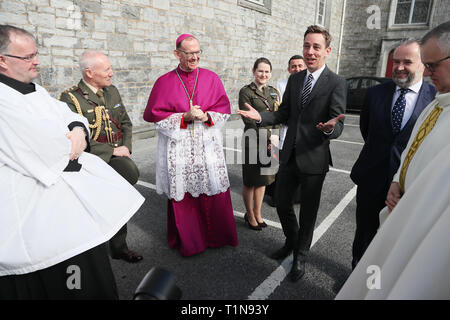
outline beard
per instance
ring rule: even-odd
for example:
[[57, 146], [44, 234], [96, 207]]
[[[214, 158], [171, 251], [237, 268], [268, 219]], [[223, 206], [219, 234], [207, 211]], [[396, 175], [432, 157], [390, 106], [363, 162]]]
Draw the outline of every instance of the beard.
[[401, 88], [406, 89], [413, 83], [416, 77], [415, 78], [415, 74], [408, 72], [406, 78], [398, 78], [398, 73], [400, 73], [395, 71], [394, 70], [392, 79], [396, 85], [397, 85]]

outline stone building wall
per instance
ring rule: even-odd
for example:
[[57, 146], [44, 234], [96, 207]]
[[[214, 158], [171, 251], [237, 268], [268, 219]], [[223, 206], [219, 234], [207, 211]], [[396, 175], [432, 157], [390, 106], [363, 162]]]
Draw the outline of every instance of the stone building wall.
[[[255, 59], [264, 56], [271, 60], [273, 67], [272, 84], [288, 75], [286, 71], [288, 57], [301, 53], [303, 34], [307, 26], [315, 23], [317, 1], [305, 0], [271, 0], [271, 14], [266, 14], [237, 5], [239, 0], [29, 0], [0, 0], [0, 23], [22, 27], [36, 35], [38, 39], [40, 65], [40, 77], [37, 82], [44, 86], [55, 97], [63, 90], [78, 82], [80, 78], [78, 59], [84, 49], [97, 49], [108, 55], [115, 73], [112, 83], [118, 87], [134, 125], [135, 132], [143, 132], [153, 127], [141, 119], [153, 84], [158, 77], [174, 68], [178, 64], [173, 55], [174, 43], [177, 36], [182, 33], [192, 33], [199, 39], [204, 52], [199, 66], [213, 70], [220, 76], [231, 101], [233, 114], [237, 108], [237, 96], [240, 88], [252, 80], [251, 68]], [[335, 71], [343, 0], [329, 0], [329, 29], [334, 39], [332, 43], [333, 50], [328, 60], [329, 67]]]
[[[346, 15], [344, 28], [342, 56], [340, 63], [339, 73], [345, 77], [365, 75], [368, 76], [384, 76], [386, 71], [387, 57], [390, 51], [403, 39], [412, 38], [419, 39], [428, 31], [440, 24], [450, 20], [450, 0], [433, 0], [432, 5], [430, 24], [426, 26], [392, 26], [393, 16], [393, 5], [397, 4], [392, 0], [375, 0], [371, 1], [359, 0], [348, 0], [346, 7]], [[372, 5], [377, 6], [380, 10], [380, 23], [379, 28], [371, 29], [367, 27], [367, 21], [373, 13], [365, 11]]]

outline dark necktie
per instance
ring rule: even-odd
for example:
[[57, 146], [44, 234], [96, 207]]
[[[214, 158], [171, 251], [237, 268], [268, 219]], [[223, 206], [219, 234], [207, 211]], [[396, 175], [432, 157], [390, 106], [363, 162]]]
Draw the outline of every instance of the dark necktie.
[[406, 101], [405, 96], [409, 89], [400, 89], [400, 94], [396, 101], [392, 110], [392, 121], [393, 133], [397, 135], [400, 131], [404, 113], [406, 105]]
[[301, 97], [301, 102], [302, 106], [305, 105], [308, 100], [311, 90], [313, 77], [311, 73], [310, 73], [308, 77], [307, 81], [304, 86], [303, 89]]
[[99, 89], [96, 94], [99, 98], [103, 104], [104, 105], [106, 104], [105, 101], [103, 90]]

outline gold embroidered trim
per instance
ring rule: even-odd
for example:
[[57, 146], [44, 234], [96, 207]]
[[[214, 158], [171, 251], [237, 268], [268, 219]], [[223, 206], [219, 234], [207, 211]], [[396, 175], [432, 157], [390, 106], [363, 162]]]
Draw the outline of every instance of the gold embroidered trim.
[[[109, 116], [106, 111], [104, 106], [98, 106], [94, 108], [95, 116], [95, 124], [89, 124], [89, 129], [96, 129], [94, 136], [91, 130], [91, 139], [95, 140], [99, 137], [101, 130], [101, 121], [103, 120], [105, 124], [105, 130], [108, 142], [112, 143], [112, 133], [111, 135], [112, 129], [109, 123]], [[77, 111], [80, 115], [84, 116], [82, 112], [81, 107], [77, 98], [71, 93], [67, 92], [74, 104]]]
[[404, 193], [405, 189], [405, 179], [408, 168], [416, 152], [424, 140], [431, 131], [435, 125], [437, 120], [442, 112], [443, 108], [436, 105], [435, 107], [422, 124], [418, 131], [410, 148], [408, 151], [407, 155], [404, 160], [400, 173], [399, 182], [402, 193]]

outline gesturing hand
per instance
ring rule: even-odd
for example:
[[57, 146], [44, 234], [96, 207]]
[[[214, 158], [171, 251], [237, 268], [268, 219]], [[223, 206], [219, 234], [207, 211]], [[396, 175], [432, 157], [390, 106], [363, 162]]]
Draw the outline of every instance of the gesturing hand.
[[72, 143], [71, 153], [70, 154], [69, 159], [72, 160], [78, 159], [87, 146], [86, 137], [84, 130], [80, 127], [76, 127], [66, 134], [66, 136]]
[[334, 128], [337, 122], [345, 118], [345, 114], [341, 114], [336, 117], [332, 119], [325, 123], [320, 122], [317, 126], [315, 127], [325, 133], [327, 133], [331, 132]]
[[246, 118], [247, 118], [258, 121], [258, 122], [261, 121], [261, 116], [258, 111], [257, 111], [247, 103], [245, 103], [245, 105], [248, 109], [248, 111], [242, 110], [237, 110], [237, 113]]

